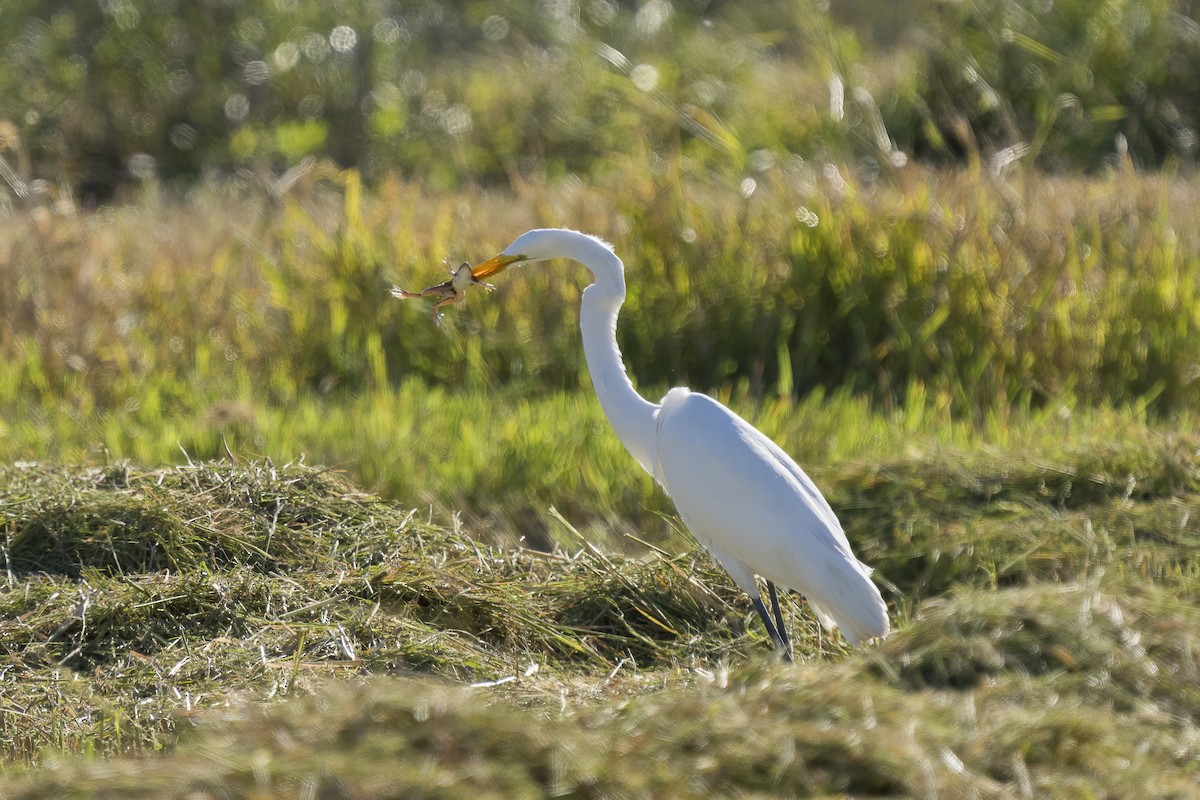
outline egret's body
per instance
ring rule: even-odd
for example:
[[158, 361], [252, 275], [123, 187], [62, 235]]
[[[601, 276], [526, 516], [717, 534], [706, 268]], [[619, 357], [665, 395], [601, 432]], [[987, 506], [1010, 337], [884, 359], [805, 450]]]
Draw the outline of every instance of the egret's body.
[[[855, 557], [837, 518], [818, 489], [792, 458], [753, 426], [711, 397], [682, 388], [671, 389], [659, 405], [638, 396], [625, 372], [615, 337], [616, 319], [625, 297], [624, 267], [610, 247], [594, 237], [568, 230], [546, 229], [526, 232], [502, 253], [472, 270], [477, 280], [516, 264], [559, 258], [575, 260], [592, 270], [595, 282], [583, 291], [580, 320], [585, 355], [597, 396], [619, 439], [643, 468], [664, 488], [693, 534], [750, 597], [775, 643], [786, 649], [788, 640], [775, 593], [775, 583], [803, 593], [825, 629], [839, 628], [852, 645], [887, 635], [889, 629], [885, 603], [869, 576], [872, 571]], [[773, 606], [774, 620], [768, 615], [754, 575], [766, 579]]]

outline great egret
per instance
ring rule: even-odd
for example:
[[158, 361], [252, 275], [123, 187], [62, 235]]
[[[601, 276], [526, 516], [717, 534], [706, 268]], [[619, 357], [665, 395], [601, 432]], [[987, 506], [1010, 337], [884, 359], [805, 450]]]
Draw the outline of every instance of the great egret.
[[[590, 269], [595, 281], [583, 291], [580, 318], [585, 357], [599, 402], [619, 438], [638, 463], [664, 488], [695, 537], [748, 595], [776, 647], [790, 659], [790, 645], [779, 603], [776, 584], [802, 592], [824, 629], [838, 628], [853, 646], [888, 634], [887, 607], [870, 577], [871, 569], [855, 557], [836, 516], [821, 493], [795, 461], [765, 435], [716, 400], [685, 388], [672, 388], [658, 405], [638, 395], [625, 371], [615, 336], [618, 313], [626, 295], [623, 264], [606, 242], [592, 236], [566, 229], [537, 229], [521, 235], [506, 250], [471, 270], [476, 281], [497, 274], [511, 266], [560, 258], [574, 260]], [[765, 578], [774, 616], [769, 615], [754, 575]]]

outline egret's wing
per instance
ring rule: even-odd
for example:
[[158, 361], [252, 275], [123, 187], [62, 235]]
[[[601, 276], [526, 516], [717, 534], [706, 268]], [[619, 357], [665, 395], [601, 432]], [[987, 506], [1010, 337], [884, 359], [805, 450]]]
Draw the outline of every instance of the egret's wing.
[[768, 579], [801, 592], [817, 604], [826, 620], [832, 618], [852, 642], [886, 634], [887, 628], [886, 608], [879, 592], [869, 578], [870, 569], [857, 560], [834, 513], [815, 485], [789, 456], [754, 427], [708, 396], [676, 389], [665, 398], [657, 421], [657, 457], [654, 473], [699, 541]]
[[[706, 395], [676, 388], [665, 398], [657, 420], [658, 454], [655, 476], [673, 498], [694, 496], [701, 506], [741, 507], [738, 528], [783, 515], [788, 527], [803, 529], [796, 534], [802, 539], [852, 555], [850, 545], [833, 510], [814, 483], [785, 451], [738, 415]], [[727, 516], [709, 514], [712, 519]]]

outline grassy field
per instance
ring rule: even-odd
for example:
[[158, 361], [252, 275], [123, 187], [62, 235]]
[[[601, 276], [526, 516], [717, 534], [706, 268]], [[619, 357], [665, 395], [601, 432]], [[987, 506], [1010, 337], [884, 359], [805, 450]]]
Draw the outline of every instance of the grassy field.
[[1197, 791], [1200, 615], [1191, 601], [1200, 585], [1196, 437], [1151, 428], [1115, 427], [1111, 418], [1081, 425], [1066, 420], [1052, 456], [1021, 449], [893, 451], [891, 460], [838, 462], [817, 472], [859, 551], [885, 578], [896, 631], [885, 643], [856, 652], [818, 630], [808, 613], [788, 603], [799, 665], [776, 664], [746, 599], [703, 555], [681, 543], [625, 556], [563, 533], [565, 545], [550, 552], [481, 543], [469, 525], [436, 526], [420, 511], [361, 492], [336, 473], [292, 464], [207, 462], [171, 468], [11, 466], [1, 472], [5, 542], [3, 737], [10, 766], [1, 785], [7, 796], [332, 796], [697, 795], [719, 792], [1020, 796], [1184, 796]]
[[[0, 223], [0, 797], [592, 797], [813, 796], [1181, 798], [1200, 794], [1200, 184], [1196, 180], [1196, 11], [1174, 0], [901, 2], [886, 16], [858, 2], [497, 4], [240, 2], [211, 9], [138, 0], [78, 6], [30, 0], [1, 14]], [[560, 264], [511, 272], [433, 325], [427, 304], [392, 300], [391, 283], [415, 289], [444, 280], [443, 261], [479, 263], [531, 226], [586, 229], [611, 241], [628, 266], [629, 295], [617, 334], [635, 384], [651, 399], [682, 383], [717, 396], [794, 454], [832, 502], [857, 553], [877, 570], [894, 634], [857, 652], [819, 629], [799, 596], [785, 601], [797, 664], [779, 664], [747, 599], [686, 534], [668, 499], [620, 447], [592, 394], [577, 329], [584, 270]]]
[[[713, 793], [940, 796], [1186, 796], [1200, 791], [1198, 636], [1200, 449], [1194, 400], [1196, 241], [1191, 184], [1169, 176], [1023, 177], [1020, 185], [915, 169], [901, 181], [815, 197], [816, 233], [800, 239], [778, 216], [712, 195], [681, 206], [705, 215], [709, 259], [687, 254], [670, 224], [649, 219], [612, 229], [617, 187], [449, 196], [395, 182], [364, 192], [353, 173], [328, 172], [282, 203], [215, 186], [82, 216], [35, 214], [5, 220], [0, 446], [6, 664], [0, 674], [5, 796], [701, 796]], [[858, 553], [878, 570], [896, 632], [860, 653], [820, 631], [795, 598], [788, 605], [799, 665], [776, 664], [746, 599], [689, 539], [664, 498], [609, 434], [579, 357], [574, 312], [581, 279], [551, 269], [522, 271], [433, 326], [424, 307], [387, 300], [390, 279], [421, 286], [437, 278], [439, 254], [478, 259], [504, 246], [510, 227], [569, 220], [602, 231], [630, 252], [632, 297], [618, 333], [639, 383], [650, 396], [685, 378], [710, 389], [795, 454], [831, 499]], [[672, 373], [671, 362], [702, 364], [723, 346], [736, 369]], [[851, 340], [840, 365], [819, 357], [838, 325]], [[792, 332], [765, 348], [756, 336], [763, 318]], [[974, 349], [992, 329], [1007, 334], [991, 349]], [[662, 209], [700, 190], [685, 181]], [[737, 346], [759, 354], [759, 367], [735, 358]], [[889, 324], [867, 330], [881, 302]], [[912, 333], [919, 308], [939, 309]]]

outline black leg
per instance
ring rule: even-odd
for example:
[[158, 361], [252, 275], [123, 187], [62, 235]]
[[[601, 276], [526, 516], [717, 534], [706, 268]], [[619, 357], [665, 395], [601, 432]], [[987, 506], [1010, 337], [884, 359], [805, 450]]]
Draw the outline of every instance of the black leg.
[[756, 610], [765, 626], [772, 641], [776, 649], [780, 651], [785, 659], [790, 662], [792, 659], [789, 646], [784, 638], [782, 638], [778, 630], [772, 620], [760, 595], [751, 599]]
[[791, 645], [783, 618], [780, 604], [776, 587], [772, 581], [766, 581], [767, 587], [772, 606], [772, 610], [780, 641], [785, 652], [789, 654], [790, 661]]

